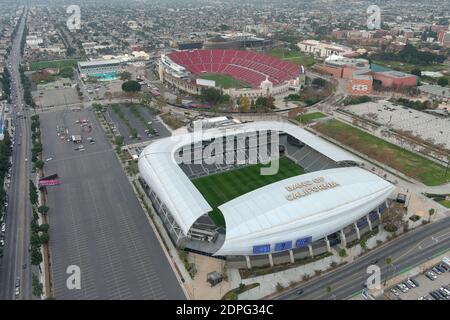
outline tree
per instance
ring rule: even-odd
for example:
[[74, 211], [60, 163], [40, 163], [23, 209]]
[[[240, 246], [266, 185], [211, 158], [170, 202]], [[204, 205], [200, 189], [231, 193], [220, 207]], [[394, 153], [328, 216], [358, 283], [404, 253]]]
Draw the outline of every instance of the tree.
[[241, 112], [248, 112], [250, 108], [250, 103], [248, 97], [244, 96], [242, 96], [239, 101], [239, 108]]
[[217, 88], [209, 87], [211, 88], [202, 89], [201, 94], [201, 99], [207, 102], [212, 105], [216, 105], [220, 100], [221, 96], [222, 95], [220, 90], [216, 89]]
[[49, 224], [41, 224], [39, 227], [39, 231], [44, 232], [48, 232], [49, 228]]
[[421, 70], [417, 68], [416, 68], [412, 70], [411, 73], [412, 74], [417, 76], [420, 77], [422, 76]]
[[43, 169], [45, 163], [43, 162], [45, 161], [39, 160], [35, 162], [35, 168], [40, 170]]
[[255, 106], [258, 111], [264, 111], [267, 106], [267, 97], [263, 97], [261, 96], [259, 97], [258, 97], [255, 103]]
[[102, 105], [99, 103], [93, 103], [92, 106], [93, 107], [95, 111], [100, 112], [102, 108]]
[[116, 135], [118, 136], [115, 136], [115, 144], [120, 147], [123, 145], [124, 141], [124, 137], [120, 135]]
[[[392, 259], [391, 257], [387, 257], [386, 256], [385, 263], [387, 266], [387, 274], [392, 266]], [[385, 286], [387, 281], [388, 276], [386, 275], [384, 283]]]
[[134, 93], [140, 91], [141, 87], [141, 86], [138, 81], [133, 80], [129, 80], [129, 81], [124, 82], [121, 87], [124, 92], [130, 93]]
[[274, 106], [275, 98], [274, 100], [273, 95], [272, 97], [271, 95], [267, 97], [266, 104], [266, 108], [268, 109], [272, 109], [276, 106]]
[[390, 232], [395, 232], [401, 224], [403, 221], [403, 217], [405, 212], [405, 208], [400, 204], [393, 204], [388, 208], [387, 208], [385, 212], [382, 216], [381, 221], [384, 225], [384, 229]]
[[41, 245], [41, 241], [39, 235], [36, 233], [34, 232], [30, 234], [30, 243], [31, 247], [39, 247]]
[[359, 243], [361, 247], [362, 250], [365, 251], [367, 250], [367, 239], [363, 238], [362, 238]]
[[39, 279], [33, 272], [32, 277], [32, 294], [35, 296], [40, 298], [42, 296], [43, 292], [43, 287], [42, 283], [40, 283]]
[[42, 260], [42, 255], [38, 247], [31, 249], [31, 264], [36, 266], [40, 264], [41, 263], [43, 259]]
[[36, 205], [38, 200], [38, 195], [37, 190], [32, 180], [29, 180], [30, 192], [29, 190], [30, 196], [30, 202], [34, 205]]
[[129, 80], [131, 80], [131, 73], [126, 71], [122, 72], [120, 75], [120, 79], [124, 81]]
[[76, 49], [72, 47], [69, 46], [67, 49], [67, 55], [70, 56], [76, 53]]
[[447, 78], [443, 77], [439, 78], [437, 83], [438, 83], [439, 86], [445, 87], [449, 84], [449, 80]]
[[44, 205], [43, 205], [39, 207], [38, 208], [38, 212], [42, 215], [46, 215], [48, 213], [49, 209], [50, 208]]
[[315, 78], [312, 82], [312, 84], [320, 87], [325, 87], [326, 83], [326, 80], [325, 80], [321, 78]]
[[49, 240], [49, 236], [48, 232], [42, 232], [40, 236], [39, 237], [40, 242], [42, 245], [47, 244]]
[[330, 297], [332, 290], [331, 286], [327, 286], [326, 288], [326, 292], [328, 296], [329, 297]]
[[435, 210], [434, 208], [430, 208], [428, 212], [429, 214], [429, 222], [431, 222], [431, 219], [434, 214], [435, 214]]

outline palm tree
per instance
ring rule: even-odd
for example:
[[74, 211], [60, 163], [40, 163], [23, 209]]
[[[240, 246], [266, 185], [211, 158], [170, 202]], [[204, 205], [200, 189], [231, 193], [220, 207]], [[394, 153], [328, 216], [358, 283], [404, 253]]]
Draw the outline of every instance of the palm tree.
[[327, 296], [330, 297], [331, 292], [332, 290], [331, 286], [327, 286], [326, 289]]
[[429, 222], [431, 222], [431, 218], [434, 214], [435, 213], [435, 209], [434, 208], [430, 208], [432, 209], [429, 209]]
[[390, 269], [392, 266], [392, 259], [391, 257], [387, 257], [385, 261], [385, 262], [387, 266], [387, 272], [384, 283], [384, 287], [386, 285], [387, 279], [388, 278], [387, 274], [388, 274]]

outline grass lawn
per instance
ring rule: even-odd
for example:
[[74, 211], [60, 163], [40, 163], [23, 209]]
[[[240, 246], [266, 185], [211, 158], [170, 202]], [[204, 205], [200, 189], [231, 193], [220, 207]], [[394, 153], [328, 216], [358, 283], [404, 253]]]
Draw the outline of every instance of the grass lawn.
[[315, 61], [313, 57], [309, 56], [297, 51], [291, 51], [284, 49], [279, 48], [275, 48], [267, 52], [268, 55], [284, 60], [286, 60], [293, 63], [298, 65], [311, 66], [315, 64]]
[[247, 166], [242, 168], [229, 171], [199, 178], [192, 181], [195, 186], [202, 194], [214, 210], [209, 214], [213, 221], [219, 226], [225, 227], [224, 217], [217, 207], [235, 198], [266, 185], [298, 175], [303, 174], [305, 170], [289, 159], [284, 157], [280, 159], [280, 167], [278, 173], [275, 175], [266, 176], [260, 175], [260, 168], [264, 166], [260, 164]]
[[415, 66], [417, 65], [396, 61], [381, 61], [377, 60], [372, 62], [376, 64], [385, 67], [404, 72], [409, 73], [414, 69], [417, 68], [423, 71], [440, 71], [448, 69], [445, 65], [437, 63], [437, 64], [422, 65]]
[[450, 174], [444, 179], [445, 167], [423, 157], [388, 142], [363, 131], [352, 126], [336, 120], [333, 120], [328, 122], [315, 125], [315, 129], [324, 134], [358, 151], [403, 173], [408, 176], [418, 180], [429, 186], [435, 186], [450, 182]]
[[36, 71], [48, 68], [57, 68], [72, 67], [76, 67], [77, 63], [77, 60], [71, 59], [65, 59], [67, 60], [47, 61], [42, 61], [32, 62], [30, 63], [30, 67], [31, 71]]
[[223, 87], [224, 89], [233, 88], [248, 88], [252, 87], [248, 84], [244, 82], [240, 81], [236, 79], [231, 76], [224, 74], [207, 73], [199, 75], [199, 78], [209, 80], [215, 81], [217, 85]]
[[450, 200], [443, 200], [438, 202], [440, 203], [440, 204], [448, 208], [450, 208]]
[[306, 124], [318, 119], [325, 117], [327, 116], [320, 112], [312, 112], [314, 113], [310, 113], [298, 116], [296, 119], [298, 121], [302, 123], [302, 124]]
[[182, 122], [174, 116], [168, 113], [165, 113], [160, 116], [164, 123], [168, 125], [171, 129], [175, 130], [184, 126], [184, 123]]
[[239, 294], [241, 294], [247, 291], [259, 286], [261, 284], [257, 283], [253, 283], [248, 285], [243, 285], [231, 290], [225, 294], [222, 298], [222, 300], [237, 300]]

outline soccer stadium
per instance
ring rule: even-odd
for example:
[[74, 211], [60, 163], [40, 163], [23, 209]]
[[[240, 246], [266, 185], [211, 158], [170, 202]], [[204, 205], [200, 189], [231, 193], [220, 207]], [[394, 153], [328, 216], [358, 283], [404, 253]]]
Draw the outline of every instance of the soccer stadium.
[[[178, 247], [188, 251], [225, 259], [234, 267], [251, 267], [293, 262], [297, 259], [318, 256], [330, 251], [331, 246], [355, 241], [378, 225], [382, 215], [388, 205], [389, 197], [394, 190], [393, 185], [363, 168], [360, 159], [330, 143], [291, 123], [277, 121], [241, 122], [221, 117], [220, 122], [213, 119], [200, 120], [203, 130], [185, 133], [153, 142], [142, 151], [138, 163], [142, 184], [173, 242]], [[266, 171], [278, 161], [279, 169], [268, 175]], [[211, 127], [211, 121], [217, 125]]]
[[[209, 50], [176, 51], [160, 57], [159, 64], [159, 76], [161, 81], [165, 81], [188, 93], [195, 94], [200, 94], [202, 89], [206, 87], [222, 87], [225, 93], [235, 97], [246, 96], [253, 98], [264, 95], [276, 95], [284, 93], [290, 90], [299, 90], [304, 82], [304, 68], [283, 60], [249, 51], [239, 50], [214, 49]], [[220, 80], [223, 76], [234, 79], [236, 86], [228, 88], [223, 86]], [[221, 75], [222, 77], [215, 77], [215, 75]]]

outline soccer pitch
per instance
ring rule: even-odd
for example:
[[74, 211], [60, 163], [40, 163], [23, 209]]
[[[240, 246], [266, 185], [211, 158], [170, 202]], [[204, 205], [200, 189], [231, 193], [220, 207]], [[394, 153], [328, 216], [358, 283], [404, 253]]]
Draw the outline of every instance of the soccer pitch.
[[200, 74], [199, 78], [207, 80], [211, 80], [216, 82], [216, 85], [218, 85], [225, 89], [232, 88], [247, 88], [251, 87], [250, 85], [244, 82], [240, 81], [236, 79], [231, 76], [225, 74], [207, 73], [205, 74]]
[[287, 157], [282, 157], [280, 160], [280, 165], [278, 173], [273, 175], [264, 176], [260, 174], [260, 168], [265, 166], [261, 164], [252, 165], [225, 172], [199, 178], [192, 181], [195, 186], [203, 195], [213, 209], [210, 216], [217, 226], [225, 227], [224, 217], [218, 208], [218, 206], [244, 194], [262, 187], [287, 178], [303, 174], [305, 170]]

